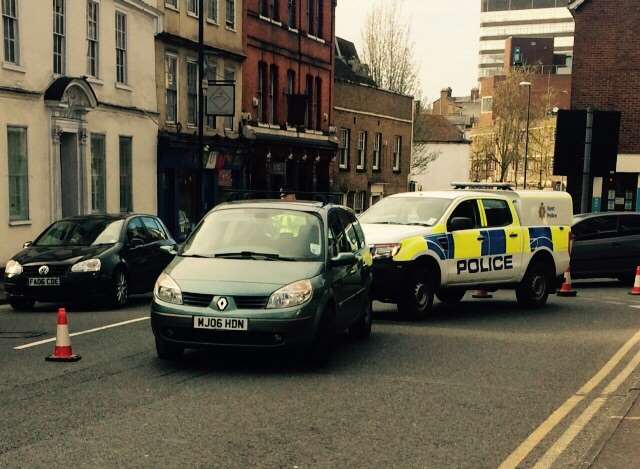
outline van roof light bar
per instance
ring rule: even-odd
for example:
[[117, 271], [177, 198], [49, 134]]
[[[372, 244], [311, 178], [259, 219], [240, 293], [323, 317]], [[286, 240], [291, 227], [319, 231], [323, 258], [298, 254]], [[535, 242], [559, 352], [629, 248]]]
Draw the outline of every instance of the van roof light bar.
[[450, 184], [454, 189], [459, 190], [468, 189], [491, 190], [498, 190], [511, 191], [514, 189], [514, 185], [510, 183], [486, 183], [464, 182], [454, 182]]

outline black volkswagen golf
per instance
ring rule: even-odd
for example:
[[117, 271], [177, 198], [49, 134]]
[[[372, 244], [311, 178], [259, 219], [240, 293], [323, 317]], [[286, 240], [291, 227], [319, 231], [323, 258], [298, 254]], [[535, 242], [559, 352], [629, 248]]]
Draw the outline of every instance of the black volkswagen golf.
[[60, 220], [49, 226], [35, 241], [26, 243], [23, 250], [14, 256], [7, 264], [5, 270], [5, 289], [11, 306], [17, 310], [29, 310], [38, 301], [85, 303], [97, 300], [112, 307], [121, 307], [126, 304], [130, 293], [142, 293], [151, 291], [158, 276], [173, 258], [176, 244], [161, 220], [154, 216], [137, 214], [97, 215], [81, 216]]

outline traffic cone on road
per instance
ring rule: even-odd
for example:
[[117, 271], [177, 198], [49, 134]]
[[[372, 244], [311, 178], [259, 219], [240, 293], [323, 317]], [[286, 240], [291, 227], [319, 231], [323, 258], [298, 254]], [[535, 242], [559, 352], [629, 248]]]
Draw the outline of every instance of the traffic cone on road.
[[54, 349], [53, 354], [45, 358], [45, 360], [50, 361], [73, 362], [77, 361], [81, 359], [80, 355], [73, 354], [72, 349], [68, 327], [68, 320], [65, 308], [59, 308], [57, 316], [57, 322], [56, 343]]
[[639, 296], [640, 294], [640, 266], [638, 266], [636, 270], [634, 285], [629, 293], [630, 295]]
[[577, 297], [577, 291], [573, 290], [572, 285], [571, 279], [570, 268], [568, 268], [564, 275], [564, 281], [562, 285], [560, 290], [557, 292], [557, 296], [564, 297]]
[[489, 291], [482, 289], [478, 289], [480, 290], [476, 290], [472, 296], [472, 298], [479, 299], [490, 299], [494, 297], [492, 295], [487, 292]]

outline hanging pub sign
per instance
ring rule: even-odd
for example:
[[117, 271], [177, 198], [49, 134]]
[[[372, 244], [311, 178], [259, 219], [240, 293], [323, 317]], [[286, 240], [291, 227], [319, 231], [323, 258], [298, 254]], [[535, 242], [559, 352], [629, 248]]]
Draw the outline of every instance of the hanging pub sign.
[[209, 80], [207, 89], [206, 114], [209, 116], [230, 117], [234, 117], [235, 113], [235, 81], [223, 80]]

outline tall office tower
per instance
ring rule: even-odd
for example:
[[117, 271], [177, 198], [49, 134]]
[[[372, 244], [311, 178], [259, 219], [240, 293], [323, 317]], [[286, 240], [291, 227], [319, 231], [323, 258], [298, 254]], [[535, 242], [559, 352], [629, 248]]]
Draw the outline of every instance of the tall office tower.
[[481, 0], [481, 22], [480, 39], [479, 78], [490, 76], [503, 73], [505, 57], [505, 40], [510, 37], [554, 38], [554, 53], [558, 56], [555, 65], [562, 68], [570, 67], [573, 54], [574, 30], [574, 20], [567, 6], [569, 0]]

